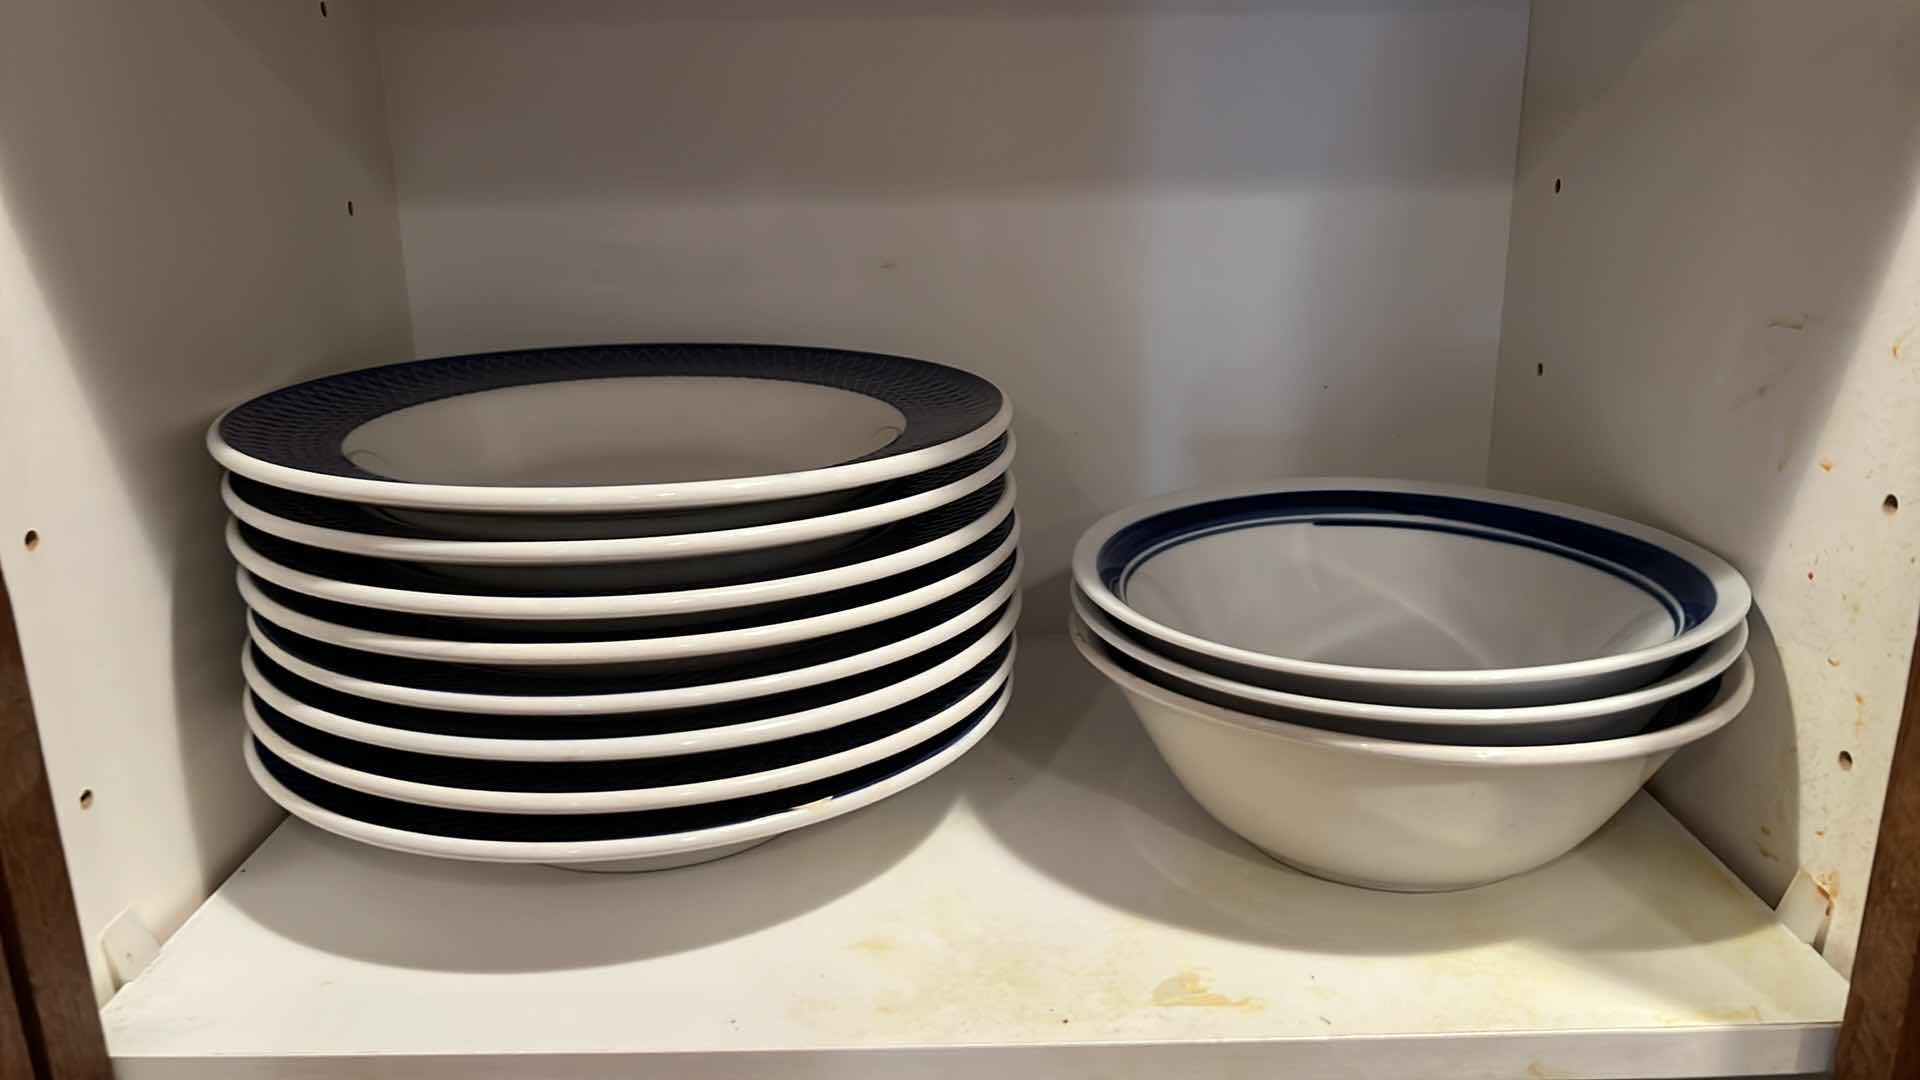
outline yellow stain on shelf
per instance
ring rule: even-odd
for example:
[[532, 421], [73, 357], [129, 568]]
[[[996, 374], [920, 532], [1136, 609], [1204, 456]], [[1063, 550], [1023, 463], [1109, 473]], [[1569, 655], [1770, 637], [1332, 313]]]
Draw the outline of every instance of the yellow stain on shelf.
[[1206, 979], [1197, 972], [1185, 971], [1161, 981], [1155, 988], [1152, 995], [1152, 1004], [1161, 1007], [1202, 1007], [1259, 1010], [1264, 1008], [1264, 1003], [1257, 997], [1232, 998], [1212, 991]]
[[1757, 1024], [1766, 1022], [1758, 1005], [1744, 1007], [1708, 1008], [1663, 1014], [1661, 1018], [1663, 1023], [1674, 1026], [1685, 1026], [1705, 1024]]

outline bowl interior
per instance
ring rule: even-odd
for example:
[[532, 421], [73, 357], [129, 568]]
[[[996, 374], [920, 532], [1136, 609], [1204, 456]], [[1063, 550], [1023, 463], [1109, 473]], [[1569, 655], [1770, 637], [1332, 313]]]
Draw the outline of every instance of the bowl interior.
[[817, 469], [856, 459], [891, 443], [904, 430], [905, 418], [895, 407], [874, 397], [835, 387], [760, 378], [693, 376], [625, 376], [545, 382], [464, 393], [402, 408], [357, 426], [344, 437], [340, 451], [359, 467], [383, 477], [417, 483], [513, 486], [638, 484], [717, 480]]
[[1655, 646], [1680, 632], [1671, 601], [1611, 565], [1493, 534], [1453, 531], [1420, 523], [1372, 523], [1305, 519], [1256, 523], [1178, 538], [1138, 559], [1116, 589], [1130, 607], [1165, 626], [1231, 647], [1301, 660], [1365, 667], [1416, 670], [1468, 670], [1524, 667], [1582, 660]]

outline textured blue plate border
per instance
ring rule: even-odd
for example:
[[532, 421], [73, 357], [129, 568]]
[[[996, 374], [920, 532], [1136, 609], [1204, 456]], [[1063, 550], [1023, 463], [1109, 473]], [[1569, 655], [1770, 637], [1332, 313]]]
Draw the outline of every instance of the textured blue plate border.
[[[473, 595], [476, 590], [471, 584], [436, 573], [430, 565], [316, 548], [276, 537], [241, 523], [238, 531], [252, 549], [267, 560], [300, 573], [358, 585], [449, 595]], [[1005, 494], [1008, 481], [1003, 474], [983, 488], [946, 505], [880, 527], [855, 542], [813, 562], [771, 576], [788, 577], [872, 561], [943, 538], [993, 513]], [[739, 569], [753, 566], [754, 552], [695, 556], [707, 570], [701, 586], [653, 587], [637, 586], [622, 591], [666, 593], [771, 579], [765, 572]], [[605, 595], [613, 590], [605, 583], [553, 584], [547, 567], [530, 564], [513, 569], [523, 574], [525, 583], [516, 587], [488, 586], [488, 595], [569, 597]]]
[[661, 835], [742, 823], [822, 800], [848, 796], [920, 764], [957, 743], [989, 716], [1010, 690], [1004, 685], [992, 698], [950, 728], [920, 744], [871, 764], [803, 785], [736, 799], [684, 807], [594, 814], [515, 814], [440, 808], [394, 800], [348, 789], [303, 772], [276, 756], [255, 738], [253, 747], [266, 771], [291, 791], [315, 805], [352, 819], [423, 834], [484, 840], [543, 842], [579, 842]]
[[863, 746], [915, 726], [958, 704], [1000, 672], [1014, 647], [1009, 639], [983, 660], [946, 683], [902, 703], [826, 729], [778, 740], [694, 753], [620, 760], [535, 762], [470, 759], [382, 747], [320, 731], [283, 714], [254, 693], [250, 700], [263, 725], [294, 746], [331, 763], [378, 776], [480, 791], [519, 792], [584, 792], [630, 790], [723, 780], [801, 764]]
[[[236, 498], [264, 513], [298, 524], [371, 536], [433, 540], [467, 540], [481, 546], [498, 537], [473, 538], [456, 527], [435, 528], [421, 517], [432, 518], [433, 511], [411, 510], [408, 518], [395, 517], [387, 508], [282, 489], [236, 473], [226, 478]], [[984, 448], [952, 462], [911, 476], [858, 488], [858, 498], [843, 506], [835, 505], [833, 513], [860, 510], [932, 491], [966, 478], [998, 461], [1011, 440], [1004, 434]], [[789, 521], [798, 516], [810, 516], [805, 498], [763, 503], [762, 519], [745, 524], [766, 524]], [[517, 524], [528, 540], [542, 540], [543, 519], [536, 514], [499, 514], [493, 518]], [[625, 538], [634, 532], [621, 526], [633, 520], [629, 514], [582, 515], [566, 515], [572, 523], [597, 516], [609, 521], [604, 538]], [[698, 522], [689, 522], [684, 532], [695, 533], [709, 531]], [[552, 539], [584, 539], [575, 523], [570, 533]], [[791, 503], [800, 503], [803, 508], [792, 515], [781, 511]], [[739, 522], [729, 522], [721, 527], [739, 527]]]
[[[333, 624], [376, 633], [446, 641], [533, 643], [549, 644], [641, 640], [679, 636], [687, 630], [675, 625], [634, 628], [627, 620], [607, 620], [598, 625], [577, 619], [556, 627], [538, 619], [501, 626], [453, 616], [427, 615], [361, 606], [309, 596], [244, 571], [254, 587], [283, 608]], [[728, 609], [699, 624], [700, 634], [766, 627], [829, 614], [883, 601], [940, 582], [980, 564], [1007, 541], [1017, 523], [1011, 514], [994, 531], [957, 551], [918, 567], [869, 582], [789, 600]]]
[[[457, 663], [383, 655], [317, 641], [275, 624], [255, 611], [248, 617], [264, 638], [294, 657], [334, 674], [389, 685], [444, 692], [532, 697], [647, 692], [714, 683], [717, 677], [713, 670], [622, 672], [586, 675], [574, 670]], [[801, 648], [746, 662], [726, 670], [728, 680], [760, 677], [827, 663], [877, 649], [934, 628], [961, 615], [994, 594], [1014, 574], [1019, 558], [1012, 554], [986, 578], [932, 605], [876, 623], [811, 641]], [[1003, 603], [995, 613], [981, 617], [968, 627], [991, 626], [1006, 609]]]
[[901, 455], [948, 442], [990, 423], [1003, 405], [1001, 393], [988, 380], [948, 366], [899, 356], [809, 347], [741, 344], [617, 344], [534, 349], [427, 359], [332, 375], [272, 391], [232, 409], [218, 424], [219, 437], [235, 451], [286, 468], [351, 478], [405, 483], [361, 469], [341, 453], [347, 433], [369, 421], [404, 408], [467, 393], [557, 381], [621, 377], [737, 377], [805, 383], [847, 390], [885, 401], [905, 417], [904, 431], [889, 444], [850, 462]]
[[730, 702], [633, 713], [530, 716], [478, 713], [404, 705], [364, 698], [321, 685], [286, 669], [250, 640], [246, 647], [259, 676], [276, 690], [300, 703], [363, 723], [405, 731], [516, 742], [628, 738], [747, 724], [830, 706], [895, 686], [952, 659], [997, 630], [1004, 608], [991, 617], [923, 651], [867, 671], [807, 687]]
[[1124, 599], [1127, 578], [1149, 557], [1200, 537], [1270, 524], [1303, 523], [1319, 526], [1399, 527], [1448, 532], [1530, 547], [1569, 558], [1613, 574], [1645, 591], [1668, 609], [1680, 634], [1699, 626], [1714, 610], [1719, 599], [1711, 579], [1691, 562], [1656, 544], [1603, 527], [1539, 511], [1453, 496], [1398, 492], [1334, 489], [1245, 495], [1184, 506], [1146, 517], [1117, 531], [1099, 550], [1096, 567], [1102, 584]]

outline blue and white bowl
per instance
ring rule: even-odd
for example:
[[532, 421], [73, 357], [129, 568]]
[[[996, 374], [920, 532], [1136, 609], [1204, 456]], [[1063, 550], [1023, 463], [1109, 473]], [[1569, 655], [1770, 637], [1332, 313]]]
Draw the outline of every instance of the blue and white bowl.
[[1743, 624], [1648, 685], [1619, 694], [1557, 704], [1480, 708], [1392, 705], [1317, 697], [1262, 688], [1206, 674], [1159, 654], [1089, 604], [1076, 590], [1071, 602], [1077, 622], [1097, 638], [1114, 664], [1183, 697], [1255, 717], [1365, 738], [1457, 746], [1539, 746], [1600, 741], [1633, 735], [1673, 714], [1691, 692], [1721, 676], [1744, 652], [1749, 635]]
[[1752, 599], [1740, 573], [1706, 550], [1648, 526], [1557, 502], [1468, 486], [1368, 479], [1312, 479], [1174, 494], [1125, 509], [1096, 522], [1076, 547], [1073, 580], [1088, 601], [1155, 651], [1200, 672], [1262, 688], [1358, 702], [1435, 707], [1503, 707], [1571, 702], [1617, 694], [1644, 686], [1741, 625]]

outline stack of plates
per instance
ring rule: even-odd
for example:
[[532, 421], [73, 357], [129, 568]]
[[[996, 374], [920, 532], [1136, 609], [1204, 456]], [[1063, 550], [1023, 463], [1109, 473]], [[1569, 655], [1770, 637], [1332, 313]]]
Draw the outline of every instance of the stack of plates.
[[245, 754], [255, 779], [283, 807], [320, 827], [382, 847], [453, 858], [573, 864], [592, 869], [660, 868], [708, 860], [875, 802], [936, 772], [973, 746], [1002, 715], [1010, 689], [1019, 575], [1008, 402], [989, 381], [945, 366], [891, 356], [774, 346], [646, 345], [536, 350], [429, 360], [336, 375], [272, 392], [227, 412], [208, 433], [211, 453], [227, 470], [228, 539], [249, 613]]
[[1317, 480], [1179, 495], [1138, 505], [1097, 522], [1075, 550], [1073, 634], [1083, 654], [1123, 689], [1174, 773], [1212, 815], [1279, 859], [1325, 878], [1401, 891], [1464, 888], [1531, 869], [1568, 851], [1610, 818], [1677, 749], [1726, 725], [1751, 696], [1752, 665], [1745, 655], [1750, 588], [1735, 569], [1703, 549], [1649, 527], [1565, 504], [1476, 488], [1368, 480]]

